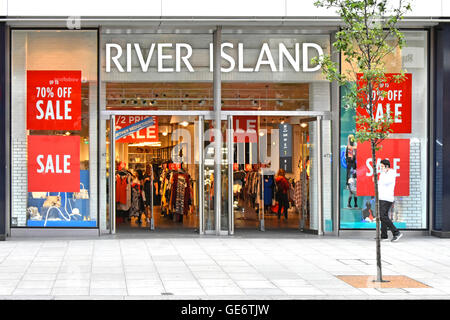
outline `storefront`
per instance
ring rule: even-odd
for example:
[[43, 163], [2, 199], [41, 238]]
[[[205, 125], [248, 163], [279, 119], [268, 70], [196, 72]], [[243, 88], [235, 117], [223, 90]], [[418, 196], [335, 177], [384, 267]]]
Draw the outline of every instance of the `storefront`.
[[[126, 232], [152, 233], [165, 231], [233, 235], [245, 230], [294, 230], [316, 234], [339, 235], [374, 229], [376, 214], [370, 189], [364, 179], [371, 179], [364, 147], [352, 141], [356, 128], [354, 116], [341, 99], [345, 89], [329, 83], [310, 59], [321, 54], [329, 54], [335, 28], [325, 27], [304, 28], [268, 26], [264, 28], [235, 27], [184, 29], [179, 26], [161, 27], [139, 27], [106, 26], [78, 30], [12, 27], [10, 31], [10, 127], [7, 133], [10, 139], [10, 178], [9, 228], [11, 235], [97, 235]], [[390, 159], [399, 174], [393, 216], [394, 223], [402, 230], [424, 232], [430, 229], [428, 196], [429, 158], [429, 30], [404, 30], [407, 46], [390, 56], [387, 73], [396, 73], [405, 68], [410, 82], [400, 89], [404, 94], [391, 102], [396, 111], [402, 114], [402, 121], [383, 150], [383, 157]], [[289, 182], [287, 208], [276, 201], [274, 179], [281, 168]], [[349, 180], [355, 175], [357, 186], [356, 196], [350, 199]], [[219, 120], [221, 124], [221, 136], [214, 129]]]

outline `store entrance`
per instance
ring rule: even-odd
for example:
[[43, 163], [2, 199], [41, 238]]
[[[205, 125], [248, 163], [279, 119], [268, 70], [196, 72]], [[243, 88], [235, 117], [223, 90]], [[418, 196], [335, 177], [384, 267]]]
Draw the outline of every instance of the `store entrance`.
[[320, 138], [317, 134], [317, 117], [297, 116], [286, 117], [280, 116], [234, 116], [233, 120], [235, 131], [233, 148], [234, 152], [233, 181], [233, 205], [235, 230], [258, 229], [262, 231], [269, 230], [294, 229], [308, 231], [318, 228], [312, 224], [313, 217], [317, 217], [317, 193], [318, 167], [316, 149]]
[[198, 230], [199, 223], [198, 166], [192, 158], [198, 153], [198, 145], [191, 144], [198, 128], [198, 117], [193, 116], [139, 115], [115, 115], [114, 120], [114, 142], [110, 155], [114, 154], [114, 164], [110, 159], [110, 167], [114, 166], [114, 180], [110, 179], [114, 190], [114, 220], [116, 232], [159, 230]]

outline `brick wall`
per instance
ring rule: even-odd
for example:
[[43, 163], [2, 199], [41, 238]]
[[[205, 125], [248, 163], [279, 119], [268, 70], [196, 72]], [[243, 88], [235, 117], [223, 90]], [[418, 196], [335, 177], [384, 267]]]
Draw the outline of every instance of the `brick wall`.
[[424, 228], [423, 221], [423, 203], [426, 198], [426, 193], [423, 188], [425, 184], [421, 181], [426, 177], [421, 174], [422, 166], [421, 146], [420, 141], [412, 139], [410, 145], [410, 195], [407, 197], [396, 197], [395, 202], [395, 210], [394, 221], [402, 222], [406, 222], [406, 227], [411, 229], [416, 228]]

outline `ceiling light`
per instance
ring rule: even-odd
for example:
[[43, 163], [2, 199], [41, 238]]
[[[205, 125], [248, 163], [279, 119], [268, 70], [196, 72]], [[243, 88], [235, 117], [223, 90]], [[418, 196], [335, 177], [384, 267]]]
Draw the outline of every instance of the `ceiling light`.
[[265, 135], [265, 132], [264, 131], [260, 131], [259, 134], [261, 137]]
[[302, 124], [301, 122], [301, 127], [304, 128], [305, 128], [309, 125], [305, 122], [303, 122]]
[[162, 132], [163, 137], [164, 136], [167, 136], [169, 134], [167, 133], [169, 132], [166, 131]]
[[179, 125], [181, 125], [185, 127], [186, 127], [190, 124], [189, 123], [188, 121], [183, 121], [179, 123], [181, 124]]

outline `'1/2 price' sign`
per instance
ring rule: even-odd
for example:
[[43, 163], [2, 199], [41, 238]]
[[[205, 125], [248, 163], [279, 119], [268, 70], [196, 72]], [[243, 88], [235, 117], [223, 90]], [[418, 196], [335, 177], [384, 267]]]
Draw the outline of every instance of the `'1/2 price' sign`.
[[27, 73], [27, 130], [81, 130], [81, 71], [51, 70], [29, 70]]

